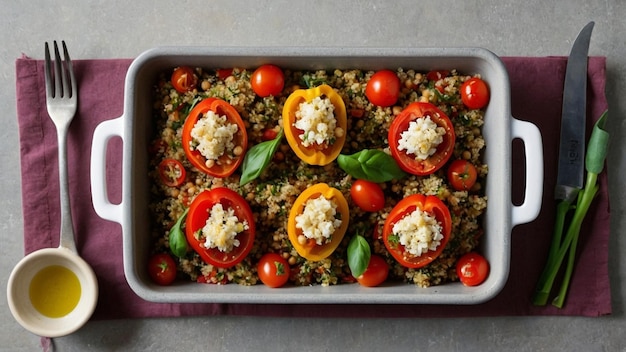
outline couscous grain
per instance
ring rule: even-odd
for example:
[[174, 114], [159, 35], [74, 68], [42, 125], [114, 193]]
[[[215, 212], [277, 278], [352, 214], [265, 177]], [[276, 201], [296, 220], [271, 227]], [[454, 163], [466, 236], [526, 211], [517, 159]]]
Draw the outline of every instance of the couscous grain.
[[[254, 94], [250, 82], [251, 69], [216, 70], [205, 68], [194, 68], [200, 85], [183, 95], [172, 88], [169, 71], [156, 78], [154, 96], [154, 118], [155, 132], [151, 150], [151, 212], [154, 218], [153, 241], [146, 244], [155, 252], [169, 252], [169, 230], [199, 193], [219, 187], [226, 187], [239, 193], [251, 207], [256, 225], [256, 238], [252, 249], [245, 259], [231, 268], [219, 268], [205, 262], [191, 248], [183, 258], [177, 258], [179, 278], [208, 283], [254, 285], [260, 282], [256, 272], [256, 264], [262, 255], [269, 252], [276, 252], [288, 261], [291, 271], [290, 283], [294, 285], [331, 285], [355, 282], [347, 265], [346, 250], [348, 242], [354, 234], [362, 234], [370, 245], [372, 252], [382, 256], [391, 267], [388, 281], [407, 282], [424, 287], [457, 280], [454, 268], [457, 258], [476, 248], [483, 233], [482, 216], [488, 203], [483, 191], [488, 169], [481, 159], [485, 146], [481, 131], [485, 111], [467, 109], [460, 99], [459, 86], [472, 76], [451, 70], [447, 76], [429, 81], [427, 72], [400, 68], [395, 71], [402, 84], [399, 99], [393, 106], [383, 108], [371, 104], [365, 96], [365, 88], [374, 71], [352, 70], [284, 71], [285, 87], [280, 95], [262, 98]], [[341, 153], [349, 155], [365, 149], [378, 149], [390, 154], [387, 135], [391, 122], [412, 102], [430, 102], [450, 117], [456, 137], [452, 159], [469, 160], [478, 170], [478, 182], [469, 191], [454, 191], [446, 178], [445, 167], [428, 176], [408, 176], [381, 184], [385, 197], [385, 207], [379, 212], [363, 212], [350, 200], [350, 188], [354, 179], [340, 168], [336, 161], [324, 166], [311, 166], [299, 159], [283, 138], [269, 166], [257, 179], [240, 187], [241, 169], [224, 178], [211, 177], [194, 167], [183, 152], [181, 138], [183, 124], [192, 107], [204, 99], [213, 97], [225, 100], [237, 110], [245, 124], [249, 148], [266, 140], [268, 135], [275, 135], [283, 128], [282, 109], [289, 93], [311, 85], [327, 84], [343, 98], [347, 114], [347, 129], [333, 132], [347, 138]], [[417, 269], [409, 269], [398, 264], [385, 248], [380, 232], [387, 216], [395, 204], [405, 197], [416, 193], [438, 196], [452, 213], [452, 234], [442, 254], [427, 266]], [[307, 261], [294, 249], [287, 232], [287, 219], [291, 208], [300, 193], [316, 183], [325, 183], [339, 190], [349, 202], [350, 214], [347, 232], [342, 242], [330, 256], [320, 261]], [[165, 185], [159, 177], [158, 164], [168, 158], [179, 160], [186, 170], [185, 181], [174, 187]]]

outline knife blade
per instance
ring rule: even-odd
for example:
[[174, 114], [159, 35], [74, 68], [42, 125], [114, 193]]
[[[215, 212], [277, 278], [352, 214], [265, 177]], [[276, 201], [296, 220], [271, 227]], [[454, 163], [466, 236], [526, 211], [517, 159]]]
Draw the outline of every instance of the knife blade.
[[583, 185], [584, 169], [585, 147], [586, 101], [588, 52], [594, 22], [590, 22], [580, 32], [573, 45], [567, 62], [564, 87], [558, 164], [557, 179], [555, 190], [555, 199], [564, 200], [571, 204], [575, 199]]

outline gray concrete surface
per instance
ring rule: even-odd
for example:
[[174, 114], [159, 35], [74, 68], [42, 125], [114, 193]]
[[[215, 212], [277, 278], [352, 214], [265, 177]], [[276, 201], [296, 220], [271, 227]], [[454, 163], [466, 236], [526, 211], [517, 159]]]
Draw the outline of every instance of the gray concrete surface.
[[26, 331], [11, 317], [6, 300], [6, 284], [10, 271], [23, 253], [18, 137], [15, 107], [14, 60], [23, 53], [35, 58], [43, 58], [42, 42], [60, 38], [71, 42], [72, 58], [131, 58], [152, 47], [161, 45], [314, 46], [483, 46], [500, 55], [567, 55], [575, 35], [590, 20], [596, 21], [589, 54], [607, 56], [607, 91], [611, 112], [609, 127], [612, 136], [609, 178], [612, 201], [612, 229], [610, 247], [610, 267], [614, 312], [611, 316], [599, 318], [557, 317], [513, 317], [457, 319], [340, 319], [336, 320], [245, 317], [208, 317], [90, 322], [76, 334], [54, 340], [57, 351], [171, 351], [178, 350], [245, 351], [333, 351], [337, 350], [460, 351], [626, 351], [626, 318], [623, 311], [626, 298], [626, 262], [622, 256], [626, 251], [624, 212], [626, 204], [623, 176], [626, 172], [624, 149], [626, 105], [626, 2], [619, 0], [578, 0], [548, 1], [542, 0], [392, 1], [348, 0], [303, 1], [265, 0], [241, 2], [219, 0], [158, 2], [147, 0], [3, 1], [0, 16], [0, 99], [2, 126], [0, 130], [2, 177], [0, 185], [1, 252], [0, 261], [0, 351], [41, 351], [40, 339]]

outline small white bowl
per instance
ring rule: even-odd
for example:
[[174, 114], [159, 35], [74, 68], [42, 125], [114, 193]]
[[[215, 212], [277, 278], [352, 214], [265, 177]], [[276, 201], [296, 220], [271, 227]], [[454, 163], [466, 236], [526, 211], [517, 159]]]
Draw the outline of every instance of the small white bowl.
[[[42, 249], [31, 253], [22, 259], [15, 267], [10, 275], [7, 287], [7, 295], [9, 307], [15, 319], [26, 329], [35, 334], [46, 337], [58, 337], [70, 334], [82, 327], [89, 319], [95, 309], [98, 299], [98, 285], [96, 277], [92, 269], [83, 259], [67, 248], [60, 247]], [[80, 282], [81, 292], [79, 300], [75, 308], [66, 315], [58, 318], [51, 318], [39, 312], [32, 304], [29, 293], [31, 282], [36, 274], [41, 270], [52, 265], [62, 266], [73, 272]]]

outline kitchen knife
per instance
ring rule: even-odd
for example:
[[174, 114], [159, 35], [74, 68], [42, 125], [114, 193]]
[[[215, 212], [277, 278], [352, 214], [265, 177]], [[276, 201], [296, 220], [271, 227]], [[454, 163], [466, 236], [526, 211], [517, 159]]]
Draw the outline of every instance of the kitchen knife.
[[588, 54], [589, 45], [594, 22], [590, 22], [583, 28], [573, 44], [567, 63], [564, 87], [561, 126], [557, 181], [555, 191], [555, 199], [564, 200], [571, 204], [575, 199], [579, 191], [583, 187], [585, 148], [586, 98]]
[[[590, 22], [581, 30], [572, 47], [566, 68], [563, 98], [557, 180], [555, 190], [555, 199], [560, 200], [557, 207], [554, 232], [546, 266], [539, 279], [533, 300], [533, 304], [541, 306], [546, 304], [554, 278], [548, 269], [555, 265], [558, 257], [566, 217], [583, 186], [585, 150], [586, 96], [588, 55], [589, 44], [594, 22]], [[551, 283], [546, 286], [547, 281]]]

